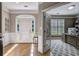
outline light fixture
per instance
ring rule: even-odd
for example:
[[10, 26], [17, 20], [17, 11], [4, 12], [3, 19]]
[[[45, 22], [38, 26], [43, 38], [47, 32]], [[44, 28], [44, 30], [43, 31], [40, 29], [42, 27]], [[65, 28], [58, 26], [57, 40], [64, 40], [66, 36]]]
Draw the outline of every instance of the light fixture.
[[16, 2], [16, 4], [19, 4], [21, 2]]
[[67, 8], [70, 10], [71, 10], [75, 8], [75, 5], [72, 5]]
[[29, 7], [26, 5], [24, 5], [24, 7]]

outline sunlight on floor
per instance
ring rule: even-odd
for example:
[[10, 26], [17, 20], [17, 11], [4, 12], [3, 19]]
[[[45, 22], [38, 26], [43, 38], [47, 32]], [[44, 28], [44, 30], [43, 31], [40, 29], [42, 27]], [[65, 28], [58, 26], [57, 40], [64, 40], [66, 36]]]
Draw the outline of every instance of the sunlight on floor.
[[15, 46], [11, 46], [13, 47], [9, 49], [4, 55], [5, 56], [6, 56], [12, 52], [18, 45], [18, 44], [13, 45]]
[[34, 48], [34, 44], [32, 44], [31, 47], [30, 56], [33, 56]]

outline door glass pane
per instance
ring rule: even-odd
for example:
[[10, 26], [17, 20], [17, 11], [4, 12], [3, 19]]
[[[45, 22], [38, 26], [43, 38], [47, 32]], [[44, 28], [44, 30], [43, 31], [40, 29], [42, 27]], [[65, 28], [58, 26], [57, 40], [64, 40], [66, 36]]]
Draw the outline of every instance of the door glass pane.
[[62, 35], [63, 32], [64, 34], [64, 19], [58, 19], [58, 35]]
[[51, 22], [51, 35], [57, 35], [57, 20], [56, 19], [52, 19]]
[[32, 32], [34, 32], [34, 21], [32, 19]]
[[17, 30], [19, 33], [19, 24], [17, 24]]

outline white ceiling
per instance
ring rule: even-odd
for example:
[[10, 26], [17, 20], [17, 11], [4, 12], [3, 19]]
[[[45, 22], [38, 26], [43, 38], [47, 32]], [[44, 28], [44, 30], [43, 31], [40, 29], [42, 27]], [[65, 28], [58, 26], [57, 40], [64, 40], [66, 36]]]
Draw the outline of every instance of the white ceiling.
[[[46, 13], [50, 14], [51, 15], [74, 15], [79, 14], [79, 2], [71, 2], [71, 3], [58, 7], [47, 11]], [[72, 5], [75, 5], [75, 8], [71, 10], [68, 10], [68, 7]]]
[[[7, 6], [7, 9], [12, 10], [38, 10], [38, 3], [36, 2], [18, 2], [20, 3], [12, 2], [3, 2], [3, 4], [6, 8]], [[27, 5], [29, 7], [24, 7], [24, 5]]]

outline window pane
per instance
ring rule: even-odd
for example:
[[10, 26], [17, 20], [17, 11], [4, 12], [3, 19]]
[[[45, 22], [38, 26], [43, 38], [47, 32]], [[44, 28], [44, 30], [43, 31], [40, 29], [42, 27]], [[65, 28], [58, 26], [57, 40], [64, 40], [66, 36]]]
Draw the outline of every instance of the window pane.
[[34, 21], [32, 21], [32, 32], [34, 32]]
[[51, 22], [51, 35], [57, 35], [57, 20], [56, 19], [52, 19]]
[[62, 35], [63, 32], [64, 34], [64, 19], [58, 19], [58, 35]]
[[17, 31], [19, 31], [19, 24], [17, 24]]
[[31, 22], [34, 23], [34, 21]]
[[51, 35], [62, 35], [63, 32], [64, 34], [64, 19], [51, 19]]
[[61, 34], [65, 32], [64, 31], [63, 27], [59, 27], [58, 30], [58, 35], [63, 35]]

